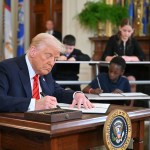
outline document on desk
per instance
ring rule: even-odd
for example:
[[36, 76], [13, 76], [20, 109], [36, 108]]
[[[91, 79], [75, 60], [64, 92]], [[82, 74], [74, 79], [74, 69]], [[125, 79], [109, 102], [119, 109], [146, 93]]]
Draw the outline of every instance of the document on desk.
[[102, 93], [100, 94], [99, 95], [99, 96], [106, 97], [117, 97], [120, 96], [118, 97], [123, 96], [122, 94], [118, 93]]
[[120, 93], [124, 96], [147, 96], [149, 95], [139, 92], [133, 92], [129, 93]]
[[131, 93], [109, 93], [93, 94], [85, 94], [89, 100], [99, 100], [97, 101], [102, 100], [129, 100], [133, 99], [135, 100], [139, 100], [143, 99], [148, 100], [150, 99], [150, 96], [146, 94], [139, 92], [134, 92], [136, 93], [129, 92]]
[[127, 93], [108, 93], [94, 94], [85, 94], [89, 99], [92, 98], [94, 99], [95, 97], [95, 99], [101, 97], [122, 97], [126, 96], [124, 97], [137, 96], [147, 96], [149, 95], [139, 92], [129, 92]]
[[122, 96], [120, 97], [126, 96], [124, 97], [133, 96], [147, 96], [149, 95], [139, 92], [129, 92], [125, 93], [103, 93], [99, 94], [99, 96], [106, 97], [112, 97], [117, 96], [115, 97]]
[[84, 113], [106, 113], [110, 105], [110, 104], [95, 103], [93, 103], [95, 107], [90, 109], [86, 109], [82, 107], [81, 108], [81, 109], [76, 108], [78, 107], [70, 108], [69, 109], [70, 104], [60, 103], [59, 102], [59, 106], [63, 109], [79, 110], [80, 110]]

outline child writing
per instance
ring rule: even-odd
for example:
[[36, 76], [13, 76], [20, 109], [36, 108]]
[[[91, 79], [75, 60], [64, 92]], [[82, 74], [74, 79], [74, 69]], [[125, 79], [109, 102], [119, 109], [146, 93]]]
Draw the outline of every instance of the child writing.
[[[117, 56], [121, 56], [125, 61], [143, 61], [145, 58], [145, 56], [137, 40], [133, 37], [134, 29], [133, 23], [132, 23], [130, 19], [126, 18], [122, 20], [120, 24], [118, 33], [117, 34], [110, 37], [107, 44], [103, 54], [101, 60], [110, 61], [111, 61], [111, 59]], [[125, 74], [129, 74], [132, 75], [132, 78], [143, 78], [142, 76], [144, 75], [140, 74], [139, 73], [139, 66], [133, 65], [127, 65], [126, 69]], [[140, 68], [141, 72], [143, 72], [143, 70], [144, 69]], [[101, 71], [104, 70], [104, 68], [101, 68]], [[134, 66], [134, 70], [133, 68]]]
[[[63, 42], [65, 49], [65, 53], [60, 56], [57, 60], [62, 61], [89, 61], [90, 59], [90, 57], [86, 54], [82, 53], [82, 51], [78, 49], [75, 48], [76, 40], [74, 36], [72, 35], [67, 35], [63, 38]], [[54, 79], [60, 81], [77, 81], [79, 77], [78, 75], [79, 73], [80, 68], [80, 64], [76, 64], [70, 63], [68, 64], [63, 63], [59, 64], [55, 64], [54, 68], [52, 72], [53, 76]], [[80, 85], [60, 85], [64, 88], [69, 88], [76, 91], [80, 91], [81, 90]]]
[[111, 61], [112, 58], [116, 56], [122, 56], [122, 58], [126, 61], [140, 61], [144, 60], [145, 57], [143, 52], [138, 42], [133, 36], [134, 29], [132, 23], [129, 19], [123, 19], [119, 27], [119, 30], [117, 34], [110, 37], [110, 39], [109, 39], [103, 54], [101, 59], [107, 61]]
[[[101, 73], [83, 89], [83, 92], [86, 93], [95, 94], [99, 94], [103, 92], [104, 93], [115, 93], [130, 92], [130, 87], [129, 82], [127, 78], [123, 76], [123, 74], [125, 70], [126, 65], [125, 61], [122, 57], [118, 56], [115, 56], [110, 62], [109, 66], [108, 73]], [[117, 103], [118, 105], [118, 102]]]

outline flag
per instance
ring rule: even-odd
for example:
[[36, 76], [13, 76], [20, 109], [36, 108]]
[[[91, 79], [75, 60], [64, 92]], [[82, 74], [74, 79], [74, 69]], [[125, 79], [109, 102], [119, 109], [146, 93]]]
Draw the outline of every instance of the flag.
[[5, 59], [10, 58], [14, 57], [13, 56], [13, 51], [12, 36], [12, 22], [11, 7], [11, 0], [5, 0], [4, 3], [4, 55]]
[[134, 17], [134, 4], [133, 0], [131, 0], [129, 6], [129, 17], [133, 23]]
[[146, 35], [147, 33], [148, 19], [148, 15], [149, 17], [148, 12], [149, 14], [148, 10], [148, 6], [146, 0], [144, 0], [143, 7], [143, 15], [142, 19], [143, 27], [143, 34]]
[[17, 49], [17, 56], [20, 56], [24, 54], [24, 0], [18, 0], [18, 31], [17, 38], [18, 42]]

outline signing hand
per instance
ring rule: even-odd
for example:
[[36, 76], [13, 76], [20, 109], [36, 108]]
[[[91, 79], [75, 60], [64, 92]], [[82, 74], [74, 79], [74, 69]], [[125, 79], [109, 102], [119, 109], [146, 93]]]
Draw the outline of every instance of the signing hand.
[[91, 108], [95, 107], [94, 106], [85, 96], [83, 93], [76, 93], [73, 100], [72, 105], [71, 103], [70, 107], [75, 107], [73, 106], [77, 105], [79, 110], [80, 109], [82, 104], [84, 108], [85, 106], [86, 109]]
[[36, 100], [35, 105], [35, 110], [40, 110], [45, 109], [56, 108], [57, 102], [56, 98], [52, 96], [46, 96], [38, 100]]
[[92, 89], [91, 94], [98, 94], [103, 93], [103, 90], [99, 88], [95, 88], [97, 89]]
[[123, 93], [123, 91], [119, 89], [115, 89], [112, 93]]

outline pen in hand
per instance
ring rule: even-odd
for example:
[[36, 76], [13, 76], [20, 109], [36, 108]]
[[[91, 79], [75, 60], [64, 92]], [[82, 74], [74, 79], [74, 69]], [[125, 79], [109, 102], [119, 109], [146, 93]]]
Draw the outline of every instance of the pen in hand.
[[97, 76], [98, 88], [100, 89], [100, 93], [99, 94], [103, 92], [102, 88], [101, 87], [100, 82], [98, 76]]
[[[40, 92], [41, 96], [44, 97], [46, 96], [46, 94], [42, 92]], [[60, 109], [62, 108], [58, 105], [55, 106]]]
[[115, 56], [119, 56], [118, 55], [115, 51], [114, 54]]
[[41, 96], [44, 97], [46, 96], [46, 94], [42, 92], [40, 92]]
[[101, 86], [99, 80], [97, 75], [97, 77], [98, 86], [101, 90]]

